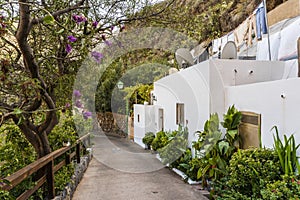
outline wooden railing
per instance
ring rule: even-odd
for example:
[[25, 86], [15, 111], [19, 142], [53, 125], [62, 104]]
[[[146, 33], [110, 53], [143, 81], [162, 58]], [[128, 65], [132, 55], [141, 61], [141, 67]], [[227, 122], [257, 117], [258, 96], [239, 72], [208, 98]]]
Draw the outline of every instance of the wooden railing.
[[[33, 194], [46, 183], [48, 193], [47, 195], [50, 200], [55, 197], [54, 177], [54, 173], [64, 166], [71, 163], [72, 159], [76, 156], [77, 163], [80, 163], [80, 156], [81, 146], [82, 142], [88, 140], [88, 144], [90, 145], [90, 134], [87, 134], [76, 141], [76, 143], [70, 146], [64, 147], [61, 148], [39, 159], [16, 172], [8, 177], [4, 178], [4, 183], [0, 184], [0, 189], [8, 191], [12, 189], [24, 180], [26, 179], [34, 173], [43, 168], [44, 168], [44, 175], [37, 181], [35, 186], [31, 189], [27, 190], [18, 197], [17, 196], [17, 200], [25, 200], [29, 198]], [[65, 155], [65, 159], [55, 165], [54, 161], [62, 156]], [[73, 150], [75, 147], [75, 151]]]

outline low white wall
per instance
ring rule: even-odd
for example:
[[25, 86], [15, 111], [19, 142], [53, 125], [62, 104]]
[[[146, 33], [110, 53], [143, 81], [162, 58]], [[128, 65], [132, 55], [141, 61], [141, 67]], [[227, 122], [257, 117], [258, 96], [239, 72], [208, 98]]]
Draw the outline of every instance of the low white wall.
[[300, 108], [299, 104], [300, 100], [300, 94], [299, 90], [300, 86], [300, 79], [296, 78], [295, 79], [291, 79], [268, 82], [240, 86], [230, 87], [226, 88], [226, 96], [225, 103], [226, 107], [235, 104], [238, 109], [242, 111], [250, 111], [262, 114], [261, 115], [261, 125], [262, 145], [270, 148], [273, 147], [273, 139], [271, 129], [274, 125], [278, 126], [281, 135], [285, 134], [287, 135], [294, 134], [297, 143], [300, 143]]
[[135, 104], [134, 107], [134, 142], [135, 142], [140, 145], [140, 146], [145, 147], [145, 145], [142, 141], [143, 138], [147, 132], [154, 132], [155, 134], [156, 126], [156, 120], [155, 122], [156, 116], [156, 107], [152, 105], [147, 105]]
[[211, 75], [218, 76], [222, 78], [223, 84], [225, 86], [231, 86], [249, 84], [260, 82], [263, 82], [282, 79], [286, 67], [284, 62], [280, 61], [264, 61], [242, 60], [214, 59], [216, 60], [211, 60], [211, 65], [215, 67], [218, 70]]

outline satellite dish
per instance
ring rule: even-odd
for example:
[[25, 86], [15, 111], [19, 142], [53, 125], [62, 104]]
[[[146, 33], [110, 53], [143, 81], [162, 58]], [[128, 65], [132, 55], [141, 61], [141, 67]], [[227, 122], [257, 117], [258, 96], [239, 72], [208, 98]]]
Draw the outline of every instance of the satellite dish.
[[194, 64], [193, 56], [192, 55], [188, 49], [184, 48], [179, 48], [181, 49], [178, 49], [175, 53], [176, 60], [180, 67], [181, 68], [185, 68]]
[[221, 59], [237, 59], [237, 49], [235, 43], [232, 41], [230, 41], [226, 43], [222, 51], [221, 55]]

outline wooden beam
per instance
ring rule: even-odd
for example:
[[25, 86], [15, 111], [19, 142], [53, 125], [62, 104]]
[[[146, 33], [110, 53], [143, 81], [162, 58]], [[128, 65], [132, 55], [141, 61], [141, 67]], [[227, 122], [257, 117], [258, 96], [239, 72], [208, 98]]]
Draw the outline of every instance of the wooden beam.
[[26, 200], [35, 192], [46, 182], [46, 175], [45, 175], [40, 179], [38, 180], [36, 185], [31, 189], [26, 191], [15, 200]]
[[[75, 144], [71, 146], [67, 147], [63, 147], [41, 158], [21, 169], [9, 176], [5, 178], [4, 179], [9, 182], [9, 184], [3, 183], [5, 184], [0, 184], [0, 189], [3, 190], [9, 191], [10, 190], [27, 178], [34, 173], [48, 164], [53, 162], [54, 159], [61, 156], [72, 148], [76, 146], [81, 142], [87, 139], [89, 139], [90, 135], [91, 134], [87, 134], [77, 140]], [[80, 147], [78, 150], [80, 151]], [[54, 169], [51, 170], [54, 171]]]

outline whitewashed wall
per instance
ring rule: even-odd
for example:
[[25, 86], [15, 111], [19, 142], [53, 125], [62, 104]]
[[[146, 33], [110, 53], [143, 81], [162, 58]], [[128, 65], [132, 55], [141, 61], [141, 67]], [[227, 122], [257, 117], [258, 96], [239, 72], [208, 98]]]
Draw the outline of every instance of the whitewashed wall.
[[145, 147], [144, 143], [142, 141], [143, 138], [147, 132], [154, 132], [156, 129], [156, 113], [157, 109], [156, 106], [150, 105], [145, 105], [135, 104], [134, 107], [134, 142], [135, 142], [140, 145], [140, 146]]
[[[177, 129], [176, 120], [176, 103], [184, 103], [186, 125], [189, 129], [189, 139], [190, 143], [196, 138], [194, 134], [197, 130], [203, 130], [204, 123], [209, 117], [210, 113], [218, 113], [221, 122], [223, 114], [227, 111], [229, 105], [234, 104], [243, 111], [247, 104], [250, 107], [245, 110], [261, 113], [266, 113], [281, 116], [282, 113], [276, 111], [279, 105], [270, 103], [273, 92], [281, 93], [280, 87], [292, 87], [291, 80], [286, 78], [296, 77], [297, 71], [284, 62], [276, 61], [255, 61], [214, 59], [203, 62], [162, 79], [154, 83], [154, 94], [156, 98], [155, 104], [164, 109], [164, 124], [165, 130], [173, 130]], [[280, 120], [278, 119], [274, 123], [269, 121], [262, 121], [264, 130], [268, 130]], [[267, 137], [263, 139], [265, 145], [271, 145], [266, 140], [273, 137]], [[264, 89], [260, 89], [257, 85], [266, 85]], [[294, 107], [289, 100], [288, 106]], [[287, 110], [286, 114], [292, 110]], [[252, 94], [251, 98], [248, 94]]]
[[300, 143], [300, 108], [299, 104], [300, 100], [300, 94], [299, 90], [300, 86], [300, 79], [296, 78], [297, 79], [291, 79], [268, 82], [252, 84], [250, 85], [244, 85], [226, 88], [226, 101], [225, 99], [226, 108], [234, 103], [239, 110], [256, 112], [261, 114], [262, 145], [268, 147], [273, 147], [273, 139], [271, 129], [274, 125], [278, 126], [280, 133], [289, 135], [294, 133], [297, 143]]
[[154, 83], [154, 94], [157, 98], [156, 105], [160, 105], [164, 110], [164, 126], [166, 131], [171, 130], [175, 130], [179, 127], [176, 123], [176, 103], [184, 103], [184, 112], [185, 126], [187, 126], [189, 130], [189, 142], [193, 141], [195, 138], [195, 132], [203, 128], [203, 123], [208, 119], [209, 115], [209, 96], [208, 71], [208, 65], [204, 65], [202, 69], [195, 67], [189, 68], [181, 71], [177, 73], [164, 78]]

